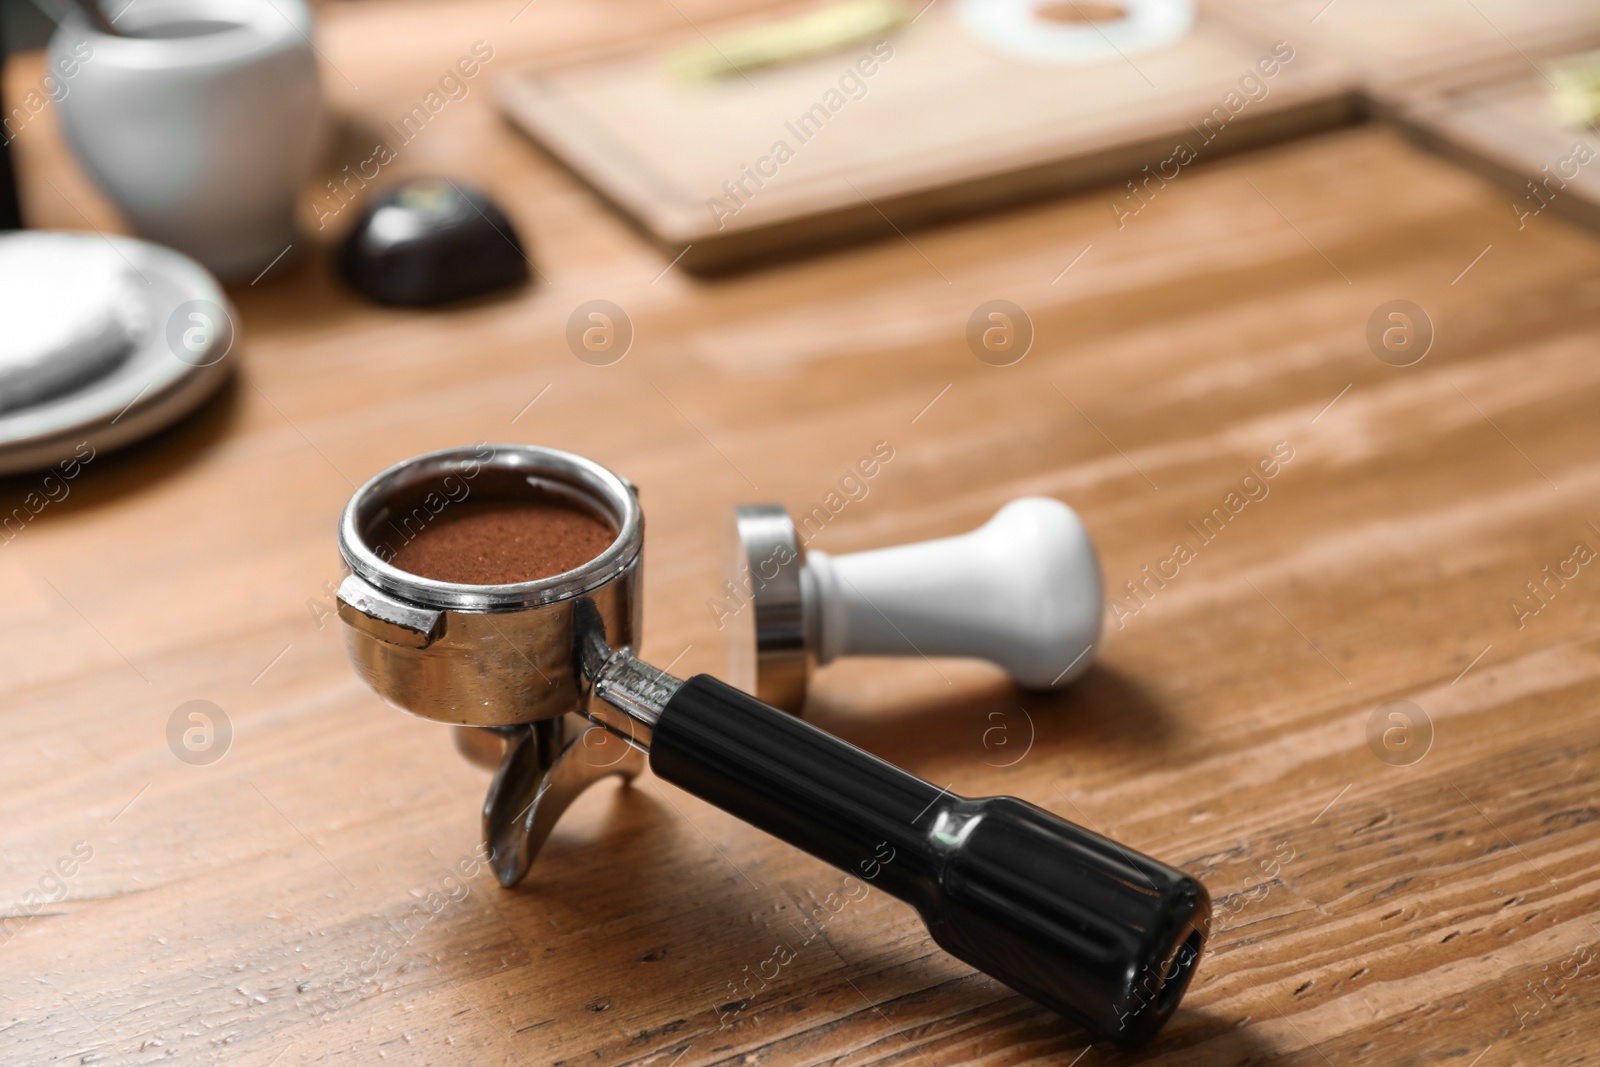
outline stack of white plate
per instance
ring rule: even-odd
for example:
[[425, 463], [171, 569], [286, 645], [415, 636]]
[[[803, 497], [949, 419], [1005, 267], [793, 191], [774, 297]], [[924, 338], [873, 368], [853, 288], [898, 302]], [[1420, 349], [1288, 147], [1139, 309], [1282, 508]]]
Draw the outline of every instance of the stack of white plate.
[[170, 249], [130, 238], [58, 232], [19, 232], [0, 235], [0, 474], [43, 468], [68, 458], [86, 441], [98, 454], [127, 444], [175, 422], [213, 394], [233, 368], [227, 357], [235, 343], [234, 315], [217, 281], [196, 262]]

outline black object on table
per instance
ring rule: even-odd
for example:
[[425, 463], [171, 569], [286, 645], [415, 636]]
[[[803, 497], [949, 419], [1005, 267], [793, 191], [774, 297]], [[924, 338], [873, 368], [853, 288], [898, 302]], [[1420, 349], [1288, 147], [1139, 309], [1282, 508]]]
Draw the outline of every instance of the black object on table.
[[418, 307], [431, 306], [482, 295], [521, 284], [527, 279], [530, 265], [518, 236], [503, 211], [480, 190], [443, 177], [410, 179], [370, 201], [339, 251], [338, 264], [341, 275], [355, 289], [380, 304]]
[[[10, 156], [10, 132], [0, 124], [0, 230], [20, 229], [22, 225], [14, 173]], [[9, 115], [4, 106], [3, 89], [3, 76], [6, 52], [3, 25], [0, 25], [0, 118]]]

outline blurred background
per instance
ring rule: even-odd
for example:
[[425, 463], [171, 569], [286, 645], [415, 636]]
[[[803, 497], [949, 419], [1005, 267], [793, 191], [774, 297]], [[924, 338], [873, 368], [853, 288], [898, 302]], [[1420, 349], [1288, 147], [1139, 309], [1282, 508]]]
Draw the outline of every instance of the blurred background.
[[[1600, 552], [1600, 238], [1600, 8], [1590, 0], [1126, 0], [1120, 3], [845, 0], [109, 0], [104, 11], [4, 0], [4, 122], [23, 228], [0, 236], [0, 948], [8, 957], [4, 1062], [473, 1063], [1245, 1063], [1565, 1062], [1594, 1033], [1600, 623], [1589, 562]], [[836, 556], [969, 533], [1019, 496], [1070, 505], [1099, 555], [1099, 636], [1068, 685], [1030, 688], [982, 657], [862, 656], [815, 668], [803, 708], [807, 720], [954, 793], [1019, 796], [1204, 879], [1219, 917], [1185, 1006], [1144, 1053], [1121, 1053], [934, 948], [914, 913], [878, 892], [848, 906], [771, 978], [773, 952], [839, 885], [839, 873], [652, 776], [582, 794], [519, 889], [502, 891], [476, 861], [487, 772], [458, 756], [449, 728], [388, 708], [353, 671], [338, 610], [337, 518], [359, 485], [408, 456], [478, 442], [535, 443], [586, 455], [636, 484], [648, 531], [640, 654], [679, 675], [731, 675], [738, 609], [724, 553], [733, 508], [770, 502], [809, 520], [804, 546]]]

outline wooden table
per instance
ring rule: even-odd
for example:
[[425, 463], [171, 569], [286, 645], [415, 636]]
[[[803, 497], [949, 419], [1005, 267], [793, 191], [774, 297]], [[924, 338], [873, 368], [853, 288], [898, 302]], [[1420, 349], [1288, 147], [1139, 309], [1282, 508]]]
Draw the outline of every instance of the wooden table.
[[[373, 0], [322, 9], [327, 93], [356, 130], [397, 115], [478, 39], [496, 48], [485, 75], [389, 167], [394, 176], [442, 169], [490, 188], [531, 243], [540, 277], [524, 294], [440, 313], [380, 312], [333, 283], [321, 244], [233, 291], [245, 331], [236, 386], [192, 420], [128, 454], [101, 456], [0, 553], [0, 780], [5, 781], [0, 1062], [39, 1063], [734, 1064], [1534, 1064], [1591, 1062], [1600, 1044], [1599, 808], [1600, 567], [1573, 561], [1600, 549], [1600, 241], [1545, 215], [1520, 230], [1503, 194], [1373, 126], [1195, 167], [1118, 230], [1105, 191], [1027, 208], [712, 284], [688, 279], [495, 116], [487, 77], [521, 62], [685, 35], [725, 3], [553, 0], [402, 4]], [[444, 728], [386, 710], [348, 669], [330, 595], [340, 575], [332, 526], [353, 485], [406, 454], [474, 440], [527, 440], [583, 452], [638, 481], [650, 523], [643, 653], [683, 675], [723, 667], [714, 613], [720, 524], [733, 503], [772, 500], [808, 510], [879, 440], [895, 457], [815, 541], [832, 553], [963, 531], [1018, 494], [1054, 495], [1077, 507], [1096, 538], [1113, 607], [1093, 674], [1061, 696], [1019, 692], [984, 664], [912, 660], [839, 663], [815, 677], [811, 721], [942, 786], [1030, 799], [1201, 876], [1217, 900], [1215, 933], [1184, 1007], [1155, 1044], [1118, 1053], [935, 949], [911, 910], [877, 893], [844, 909], [755, 997], [736, 990], [840, 883], [841, 874], [656, 780], [593, 789], [566, 818], [523, 887], [450, 876], [474, 854], [485, 775], [454, 755]], [[27, 212], [35, 227], [114, 228], [115, 219], [68, 157], [47, 109], [16, 140]], [[632, 352], [609, 368], [579, 362], [563, 341], [568, 314], [593, 297], [622, 305], [637, 328]], [[980, 363], [964, 340], [968, 315], [990, 298], [1015, 301], [1037, 331], [1031, 352], [1008, 368]], [[1368, 350], [1368, 317], [1394, 298], [1422, 306], [1437, 335], [1420, 363], [1391, 367]], [[233, 737], [223, 759], [189, 766], [168, 747], [169, 719], [197, 698], [224, 709]], [[1293, 456], [1232, 500], [1244, 477], [1274, 449]], [[1182, 540], [1193, 553], [1162, 586], [1148, 579]], [[1219, 506], [1229, 520], [1207, 544], [1189, 527]], [[0, 485], [7, 512], [38, 486], [26, 476]], [[11, 64], [11, 98], [39, 74], [27, 59]], [[1380, 705], [1410, 701], [1410, 734]]]

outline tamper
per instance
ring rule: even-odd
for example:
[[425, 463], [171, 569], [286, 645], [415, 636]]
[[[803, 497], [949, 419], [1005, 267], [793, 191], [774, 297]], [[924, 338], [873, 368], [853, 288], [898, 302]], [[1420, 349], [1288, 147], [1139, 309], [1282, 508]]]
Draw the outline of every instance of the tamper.
[[[940, 948], [1113, 1042], [1133, 1044], [1150, 1037], [1175, 1010], [1203, 949], [1210, 904], [1205, 888], [1182, 872], [1013, 797], [966, 798], [947, 792], [705, 674], [683, 681], [639, 660], [628, 647], [638, 636], [643, 517], [631, 484], [583, 457], [529, 445], [445, 449], [401, 462], [357, 489], [340, 520], [339, 547], [351, 570], [337, 597], [352, 662], [364, 681], [391, 705], [431, 720], [492, 730], [505, 751], [484, 808], [491, 867], [504, 886], [520, 881], [555, 820], [585, 785], [611, 772], [632, 778], [647, 760], [654, 774], [841, 869], [857, 874], [917, 909]], [[393, 565], [396, 539], [417, 537], [469, 496], [494, 501], [558, 501], [603, 521], [616, 538], [594, 558], [555, 576], [502, 585], [461, 584], [418, 576]]]
[[736, 507], [726, 539], [724, 597], [709, 604], [727, 640], [731, 682], [769, 704], [799, 714], [803, 706], [812, 669], [845, 655], [978, 657], [1002, 666], [1020, 686], [1044, 690], [1067, 684], [1089, 668], [1102, 620], [1102, 586], [1096, 551], [1081, 520], [1071, 508], [1055, 499], [1030, 497], [1010, 501], [980, 528], [963, 535], [837, 556], [804, 547], [800, 530], [787, 510], [777, 503]]

